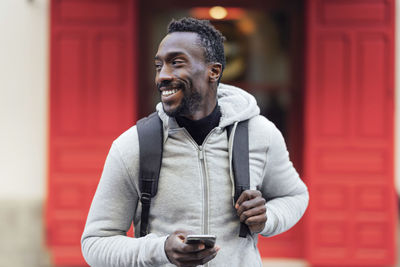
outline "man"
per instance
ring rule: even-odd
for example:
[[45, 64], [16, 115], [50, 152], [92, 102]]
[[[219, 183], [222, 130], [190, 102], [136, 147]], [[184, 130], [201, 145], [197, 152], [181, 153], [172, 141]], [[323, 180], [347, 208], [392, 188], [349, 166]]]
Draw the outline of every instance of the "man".
[[[126, 233], [133, 221], [136, 230], [140, 225], [141, 204], [139, 200], [139, 146], [136, 125], [115, 140], [110, 150], [88, 217], [82, 240], [82, 251], [87, 262], [92, 266], [174, 266], [196, 266], [204, 264], [208, 266], [261, 266], [261, 259], [256, 246], [258, 234], [266, 236], [276, 235], [290, 228], [301, 218], [308, 204], [308, 194], [307, 189], [290, 162], [282, 135], [272, 123], [260, 115], [254, 97], [240, 89], [219, 83], [225, 64], [223, 45], [224, 37], [207, 21], [186, 18], [169, 23], [167, 36], [160, 43], [155, 59], [156, 76], [155, 83], [161, 95], [161, 103], [157, 105], [158, 114], [163, 123], [164, 136], [163, 155], [157, 194], [152, 201], [149, 218], [149, 234], [141, 238], [135, 230], [135, 238], [126, 237]], [[235, 204], [232, 200], [232, 188], [233, 182], [230, 158], [232, 139], [228, 140], [225, 127], [249, 119], [249, 145], [250, 189], [243, 192]], [[217, 236], [217, 245], [208, 249], [202, 244], [185, 244], [187, 233], [200, 234], [213, 234]], [[244, 238], [238, 236], [241, 221], [247, 224], [251, 233]]]

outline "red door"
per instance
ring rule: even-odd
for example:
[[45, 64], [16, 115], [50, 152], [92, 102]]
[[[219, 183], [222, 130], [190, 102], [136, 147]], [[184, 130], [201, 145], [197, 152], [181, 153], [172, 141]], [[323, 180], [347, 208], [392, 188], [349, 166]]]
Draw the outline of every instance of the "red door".
[[396, 213], [393, 165], [394, 73], [394, 0], [308, 0], [307, 5], [307, 17], [305, 116], [306, 127], [305, 138], [305, 160], [304, 173], [310, 189], [310, 205], [308, 210], [306, 242], [307, 258], [313, 265], [332, 266], [386, 266], [394, 263], [395, 255], [395, 239]]
[[134, 59], [135, 43], [133, 39], [136, 30], [133, 26], [134, 12], [134, 0], [52, 0], [51, 4], [50, 69], [51, 76], [50, 87], [50, 125], [48, 197], [46, 211], [47, 243], [50, 248], [54, 264], [58, 266], [70, 266], [85, 265], [80, 250], [80, 239], [91, 200], [95, 191], [107, 153], [113, 139], [133, 124], [136, 118], [136, 103], [133, 98], [136, 94]]

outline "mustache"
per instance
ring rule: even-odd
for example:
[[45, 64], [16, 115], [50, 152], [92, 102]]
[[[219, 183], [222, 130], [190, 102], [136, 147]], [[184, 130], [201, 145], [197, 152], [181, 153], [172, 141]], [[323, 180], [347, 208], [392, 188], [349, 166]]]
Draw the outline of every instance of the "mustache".
[[165, 87], [166, 89], [173, 88], [184, 88], [185, 84], [184, 83], [180, 81], [175, 81], [165, 80], [157, 84], [157, 88], [160, 92], [161, 87]]

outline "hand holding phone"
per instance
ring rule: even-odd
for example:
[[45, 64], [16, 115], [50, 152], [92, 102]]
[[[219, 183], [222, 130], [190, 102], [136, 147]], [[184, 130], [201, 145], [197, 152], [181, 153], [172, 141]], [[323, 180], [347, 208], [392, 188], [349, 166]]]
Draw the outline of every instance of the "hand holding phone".
[[216, 238], [216, 236], [214, 235], [187, 235], [185, 241], [186, 244], [189, 244], [202, 243], [204, 244], [206, 248], [211, 248], [215, 246]]
[[197, 235], [190, 237], [189, 232], [185, 230], [177, 230], [172, 234], [167, 237], [164, 247], [167, 257], [171, 263], [177, 266], [189, 266], [187, 262], [190, 262], [190, 266], [194, 266], [203, 265], [212, 260], [217, 254], [220, 249], [218, 246], [215, 246], [215, 242], [216, 236], [211, 236]]

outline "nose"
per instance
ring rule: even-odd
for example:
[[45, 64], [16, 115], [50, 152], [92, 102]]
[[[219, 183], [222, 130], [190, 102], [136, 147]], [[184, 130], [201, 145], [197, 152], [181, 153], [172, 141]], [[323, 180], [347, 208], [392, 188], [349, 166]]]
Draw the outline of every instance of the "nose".
[[171, 81], [173, 78], [173, 76], [170, 68], [164, 64], [161, 68], [159, 72], [157, 72], [156, 77], [156, 83], [160, 83], [164, 81]]

